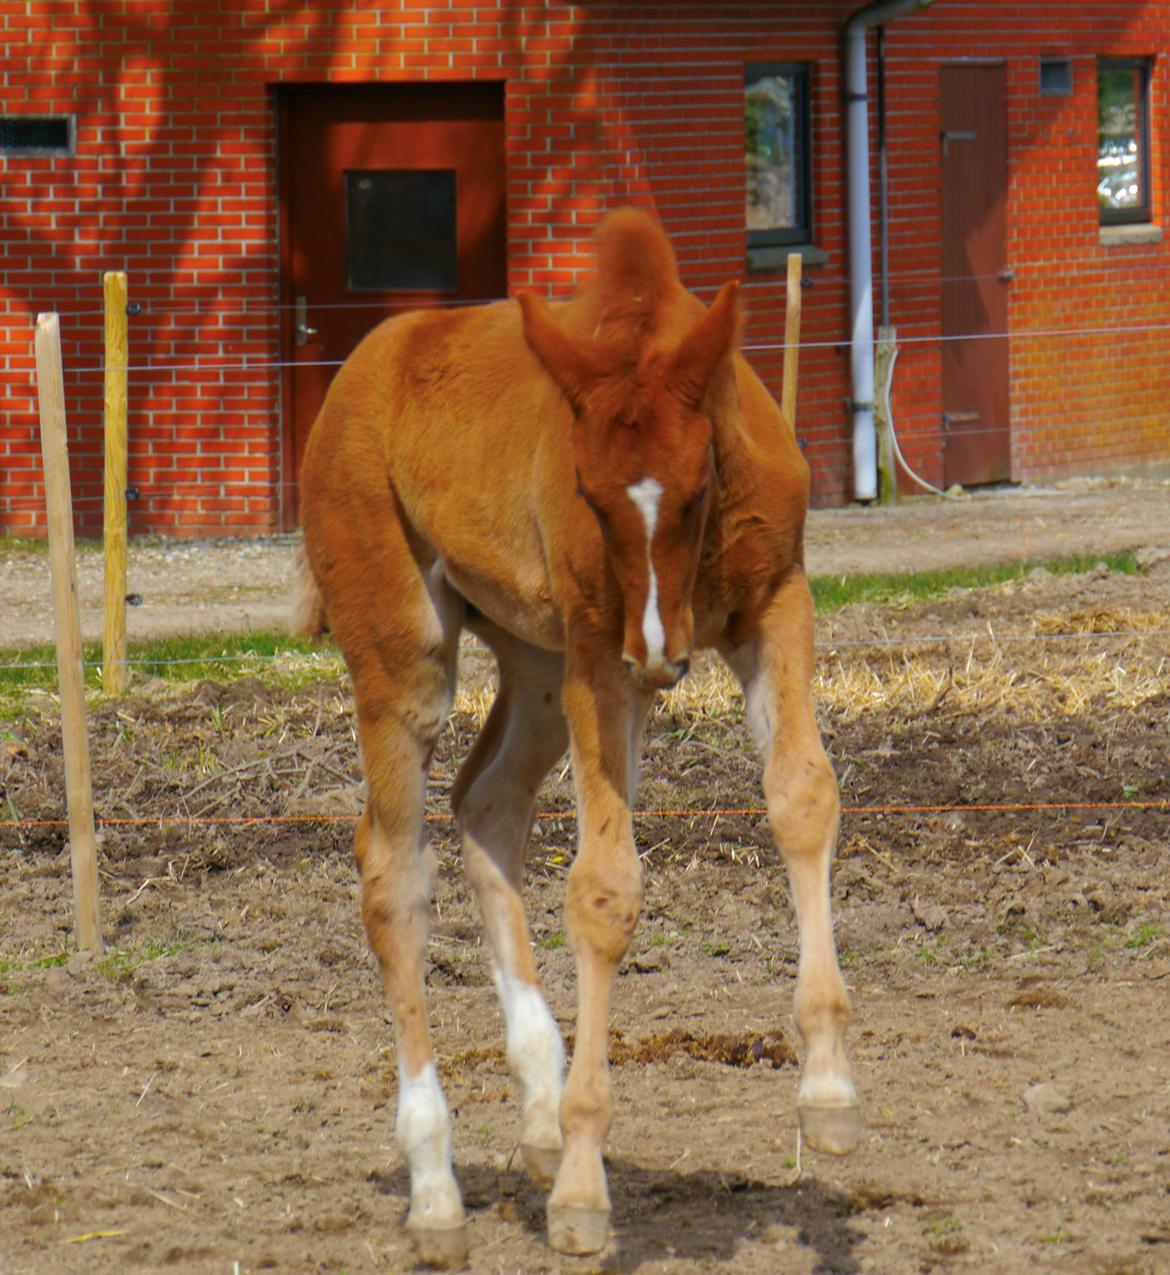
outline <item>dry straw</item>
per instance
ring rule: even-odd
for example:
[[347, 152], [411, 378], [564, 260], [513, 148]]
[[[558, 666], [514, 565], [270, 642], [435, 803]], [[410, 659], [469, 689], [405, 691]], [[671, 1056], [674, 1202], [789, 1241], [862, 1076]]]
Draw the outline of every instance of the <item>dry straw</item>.
[[[938, 712], [946, 716], [976, 714], [1015, 718], [1068, 717], [1095, 711], [1130, 710], [1160, 695], [1170, 695], [1170, 631], [1162, 614], [1124, 608], [1039, 613], [1030, 619], [1030, 635], [1135, 633], [1142, 635], [1104, 644], [1001, 641], [985, 632], [892, 651], [883, 643], [836, 648], [822, 644], [813, 678], [814, 697], [822, 709], [848, 721], [870, 712], [907, 716]], [[737, 680], [720, 658], [706, 653], [696, 658], [694, 670], [677, 688], [659, 698], [658, 713], [678, 717], [726, 717], [743, 713], [743, 696]], [[484, 720], [494, 698], [494, 670], [489, 656], [465, 654], [455, 708], [478, 724]]]

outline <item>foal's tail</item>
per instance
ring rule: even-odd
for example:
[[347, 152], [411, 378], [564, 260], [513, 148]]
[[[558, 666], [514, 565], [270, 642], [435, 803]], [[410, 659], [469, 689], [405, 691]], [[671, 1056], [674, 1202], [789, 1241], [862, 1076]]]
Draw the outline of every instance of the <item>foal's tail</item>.
[[329, 629], [328, 619], [322, 595], [309, 563], [305, 549], [302, 545], [298, 550], [295, 559], [289, 599], [290, 606], [289, 629], [295, 636], [318, 637]]

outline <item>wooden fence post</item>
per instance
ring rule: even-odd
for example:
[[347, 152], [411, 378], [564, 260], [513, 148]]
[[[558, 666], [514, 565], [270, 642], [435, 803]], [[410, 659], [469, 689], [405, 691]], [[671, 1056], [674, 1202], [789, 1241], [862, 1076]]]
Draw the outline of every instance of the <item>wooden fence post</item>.
[[896, 504], [898, 499], [897, 474], [892, 427], [889, 410], [889, 397], [894, 361], [897, 350], [895, 327], [881, 326], [879, 331], [875, 357], [874, 390], [874, 414], [877, 433], [880, 500], [882, 505]]
[[59, 319], [55, 312], [38, 315], [35, 342], [38, 393], [55, 623], [74, 904], [75, 934], [79, 948], [97, 956], [102, 950], [97, 887], [97, 853], [86, 728], [83, 660], [77, 600], [76, 571]]
[[127, 538], [127, 384], [128, 380], [127, 279], [124, 272], [108, 272], [104, 274], [105, 340], [103, 553], [104, 559], [104, 629], [102, 674], [103, 688], [107, 693], [125, 693], [127, 682], [126, 649]]
[[799, 253], [789, 253], [787, 260], [787, 305], [785, 327], [781, 411], [790, 427], [795, 430], [797, 394], [797, 375], [800, 337], [802, 293], [801, 289], [802, 259]]

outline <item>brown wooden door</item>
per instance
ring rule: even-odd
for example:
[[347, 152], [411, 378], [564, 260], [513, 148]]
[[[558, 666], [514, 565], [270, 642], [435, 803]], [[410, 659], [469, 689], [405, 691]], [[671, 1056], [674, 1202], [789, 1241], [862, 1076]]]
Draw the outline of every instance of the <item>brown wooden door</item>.
[[339, 365], [368, 331], [389, 314], [424, 306], [489, 299], [505, 295], [507, 278], [502, 84], [463, 84], [291, 87], [280, 98], [282, 335], [284, 447], [282, 519], [287, 530], [296, 525], [299, 512], [298, 483], [305, 444], [329, 384]]
[[943, 391], [944, 465], [945, 483], [978, 484], [1008, 479], [1011, 472], [1009, 401], [1009, 346], [1007, 338], [1006, 197], [1005, 68], [1001, 65], [966, 64], [941, 67]]

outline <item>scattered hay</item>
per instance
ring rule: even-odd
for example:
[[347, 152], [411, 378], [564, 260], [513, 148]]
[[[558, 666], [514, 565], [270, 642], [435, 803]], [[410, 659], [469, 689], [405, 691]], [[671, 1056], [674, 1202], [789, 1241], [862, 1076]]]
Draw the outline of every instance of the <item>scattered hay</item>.
[[1157, 612], [1139, 611], [1129, 608], [1088, 608], [1065, 613], [1041, 612], [1032, 617], [1032, 631], [1040, 635], [1065, 633], [1086, 634], [1136, 632], [1144, 633], [1164, 629], [1166, 625], [1165, 614]]
[[501, 1074], [506, 1073], [506, 1061], [504, 1051], [498, 1047], [468, 1047], [440, 1061], [438, 1069], [440, 1077], [445, 1080], [449, 1080], [469, 1070], [484, 1071]]
[[[1092, 709], [1130, 710], [1157, 696], [1170, 694], [1170, 629], [1161, 613], [1121, 607], [1041, 613], [1030, 618], [1030, 632], [970, 635], [932, 642], [911, 638], [914, 645], [898, 645], [897, 633], [876, 638], [873, 646], [821, 643], [813, 681], [814, 698], [823, 709], [850, 721], [863, 714], [876, 712], [918, 716], [938, 712], [951, 716], [979, 713], [1013, 717], [1076, 716]], [[741, 721], [745, 705], [738, 679], [716, 654], [698, 653], [692, 671], [676, 688], [658, 697], [656, 712], [660, 717]], [[492, 657], [480, 651], [462, 658], [455, 707], [479, 728], [494, 700], [496, 681]], [[1029, 641], [1059, 634], [1137, 634], [1093, 648], [1093, 643]]]
[[[722, 717], [742, 715], [743, 697], [738, 680], [718, 656], [710, 652], [697, 653], [692, 672], [676, 687], [658, 697], [655, 711], [661, 715], [684, 717]], [[497, 678], [493, 660], [473, 648], [470, 656], [466, 649], [461, 658], [454, 711], [470, 718], [478, 728], [485, 721], [496, 694]]]
[[1070, 646], [971, 644], [965, 659], [939, 649], [877, 654], [827, 652], [814, 673], [813, 688], [817, 704], [849, 721], [867, 712], [920, 716], [941, 711], [946, 716], [973, 715], [1036, 719], [1075, 716], [1102, 709], [1130, 711], [1150, 700], [1170, 693], [1170, 658], [1159, 643], [1134, 639], [1102, 651]]
[[1023, 990], [1006, 1002], [1006, 1008], [1067, 1008], [1070, 1003], [1069, 996], [1049, 986], [1039, 986]]

